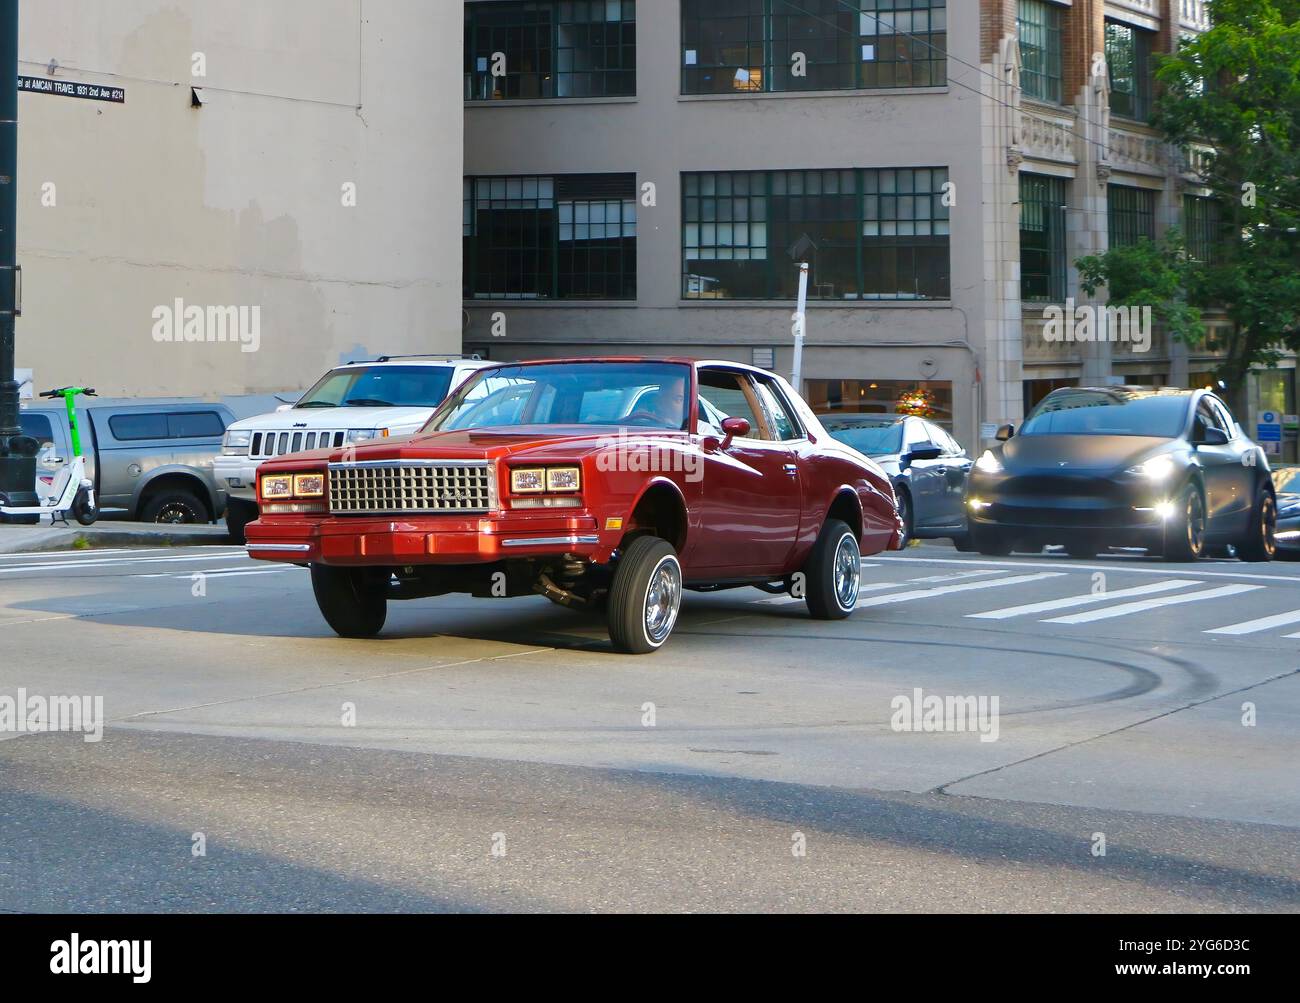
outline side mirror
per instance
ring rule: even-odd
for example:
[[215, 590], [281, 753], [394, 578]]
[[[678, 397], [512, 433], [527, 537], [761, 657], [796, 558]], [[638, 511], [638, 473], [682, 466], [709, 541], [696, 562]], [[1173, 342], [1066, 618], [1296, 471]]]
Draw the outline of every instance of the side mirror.
[[747, 419], [736, 417], [728, 417], [722, 423], [722, 429], [725, 434], [725, 438], [720, 448], [725, 449], [731, 445], [734, 438], [744, 438], [748, 436], [751, 430], [751, 426]]
[[1225, 431], [1216, 427], [1211, 427], [1206, 429], [1203, 436], [1199, 440], [1197, 444], [1211, 446], [1220, 446], [1228, 444], [1229, 438]]
[[913, 461], [924, 460], [932, 460], [940, 458], [943, 454], [943, 450], [938, 446], [929, 442], [925, 442], [915, 446], [909, 451], [908, 458]]
[[1014, 436], [1015, 432], [1015, 426], [1010, 424], [999, 427], [995, 436], [996, 441], [1005, 442]]

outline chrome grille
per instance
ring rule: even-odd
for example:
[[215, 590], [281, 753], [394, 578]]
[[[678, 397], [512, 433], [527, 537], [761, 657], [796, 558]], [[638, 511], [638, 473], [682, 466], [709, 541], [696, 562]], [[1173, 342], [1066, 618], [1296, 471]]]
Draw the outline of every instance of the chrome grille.
[[394, 460], [333, 464], [329, 466], [331, 512], [335, 514], [402, 514], [485, 513], [495, 508], [496, 493], [492, 468], [487, 461], [408, 461]]
[[252, 437], [249, 456], [255, 459], [267, 459], [295, 453], [327, 448], [342, 448], [346, 439], [346, 432], [341, 430], [306, 431], [284, 431], [255, 432]]

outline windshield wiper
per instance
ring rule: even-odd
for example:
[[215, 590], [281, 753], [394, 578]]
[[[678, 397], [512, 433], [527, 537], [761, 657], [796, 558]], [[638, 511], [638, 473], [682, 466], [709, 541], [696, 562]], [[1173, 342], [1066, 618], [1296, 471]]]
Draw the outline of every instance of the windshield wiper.
[[362, 398], [348, 400], [344, 402], [344, 406], [359, 407], [391, 407], [395, 406], [391, 402], [378, 399]]
[[338, 405], [324, 401], [309, 401], [295, 405], [296, 408], [304, 409], [325, 408], [334, 408]]

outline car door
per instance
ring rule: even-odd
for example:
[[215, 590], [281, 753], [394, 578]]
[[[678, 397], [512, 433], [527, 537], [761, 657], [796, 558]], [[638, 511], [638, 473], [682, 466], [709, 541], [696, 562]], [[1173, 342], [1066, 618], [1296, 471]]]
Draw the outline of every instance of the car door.
[[755, 386], [744, 371], [709, 366], [699, 370], [699, 394], [713, 411], [724, 417], [742, 417], [752, 425], [748, 437], [734, 439], [726, 449], [712, 433], [695, 436], [706, 459], [697, 516], [692, 521], [691, 538], [683, 558], [690, 574], [724, 577], [744, 577], [781, 572], [798, 536], [801, 496], [795, 452], [787, 443], [775, 437]]
[[935, 525], [947, 527], [962, 526], [965, 522], [964, 499], [965, 484], [973, 463], [962, 447], [944, 429], [927, 422], [926, 427], [932, 441], [944, 450], [940, 462], [939, 471], [942, 476], [942, 496], [936, 512]]
[[38, 480], [44, 478], [47, 485], [52, 485], [59, 472], [64, 469], [71, 460], [70, 442], [66, 426], [66, 418], [56, 413], [36, 410], [22, 410], [20, 414], [20, 427], [23, 435], [36, 439], [39, 445], [36, 461]]
[[[1194, 417], [1192, 435], [1205, 480], [1207, 513], [1212, 533], [1236, 529], [1235, 522], [1242, 512], [1245, 493], [1243, 482], [1251, 472], [1242, 467], [1240, 442], [1234, 442], [1235, 427], [1214, 409], [1210, 398], [1206, 396], [1199, 400]], [[1211, 428], [1221, 430], [1230, 440], [1224, 445], [1211, 445], [1204, 442], [1205, 433]]]
[[931, 527], [944, 524], [943, 517], [944, 498], [946, 490], [946, 472], [943, 458], [928, 459], [911, 459], [913, 449], [940, 445], [933, 442], [925, 422], [915, 418], [905, 420], [903, 450], [903, 460], [907, 462], [907, 479], [913, 505], [913, 528]]
[[1233, 521], [1241, 525], [1235, 528], [1244, 528], [1247, 519], [1254, 506], [1255, 491], [1259, 478], [1257, 463], [1259, 453], [1256, 444], [1245, 436], [1226, 405], [1216, 398], [1207, 395], [1206, 399], [1219, 425], [1226, 429], [1229, 438], [1228, 449], [1234, 461], [1229, 468], [1232, 474], [1230, 513]]

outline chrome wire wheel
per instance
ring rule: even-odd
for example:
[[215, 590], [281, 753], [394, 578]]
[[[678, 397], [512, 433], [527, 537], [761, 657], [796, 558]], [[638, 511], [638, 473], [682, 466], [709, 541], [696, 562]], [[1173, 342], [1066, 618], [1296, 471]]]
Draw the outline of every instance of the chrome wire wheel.
[[1262, 548], [1270, 559], [1276, 555], [1277, 551], [1276, 531], [1277, 527], [1277, 512], [1276, 503], [1272, 495], [1266, 494], [1261, 505], [1261, 524], [1260, 528]]
[[653, 645], [658, 646], [664, 643], [673, 630], [679, 612], [682, 594], [682, 574], [680, 564], [674, 556], [665, 556], [655, 567], [650, 576], [644, 603], [644, 625], [646, 637]]
[[856, 605], [860, 587], [861, 565], [860, 550], [856, 540], [849, 532], [841, 537], [836, 550], [834, 562], [834, 587], [836, 599], [842, 609], [851, 611]]

